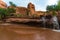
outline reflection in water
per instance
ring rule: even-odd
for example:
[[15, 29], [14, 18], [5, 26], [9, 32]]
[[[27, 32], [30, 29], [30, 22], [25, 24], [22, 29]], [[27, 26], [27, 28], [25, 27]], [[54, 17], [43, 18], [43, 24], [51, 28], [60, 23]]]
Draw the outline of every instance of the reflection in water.
[[34, 40], [45, 40], [45, 36], [41, 36], [37, 33], [36, 33], [34, 38], [36, 39]]
[[34, 36], [35, 40], [42, 40], [42, 38], [40, 38], [39, 34], [35, 34], [35, 38]]

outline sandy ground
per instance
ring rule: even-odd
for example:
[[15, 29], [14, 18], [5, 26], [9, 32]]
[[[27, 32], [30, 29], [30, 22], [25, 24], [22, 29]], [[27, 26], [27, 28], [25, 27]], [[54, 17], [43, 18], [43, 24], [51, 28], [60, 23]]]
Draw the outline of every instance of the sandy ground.
[[60, 40], [60, 32], [56, 32], [51, 30], [52, 29], [47, 29], [35, 27], [30, 26], [22, 24], [19, 25], [15, 24], [7, 24], [9, 25], [3, 24], [5, 25], [0, 25], [0, 40]]

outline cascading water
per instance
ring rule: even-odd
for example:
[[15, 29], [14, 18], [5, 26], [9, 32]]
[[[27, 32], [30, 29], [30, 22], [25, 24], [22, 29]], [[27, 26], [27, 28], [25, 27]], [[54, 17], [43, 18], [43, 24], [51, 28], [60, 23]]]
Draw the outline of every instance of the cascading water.
[[55, 28], [59, 29], [59, 25], [58, 20], [56, 16], [53, 16], [52, 19], [53, 26], [54, 30]]
[[45, 19], [46, 20], [44, 16], [42, 18], [44, 29], [46, 27], [45, 23]]

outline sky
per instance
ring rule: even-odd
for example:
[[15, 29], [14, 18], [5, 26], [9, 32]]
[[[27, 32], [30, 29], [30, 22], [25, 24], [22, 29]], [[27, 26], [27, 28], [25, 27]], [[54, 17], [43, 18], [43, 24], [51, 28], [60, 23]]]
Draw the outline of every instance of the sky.
[[35, 6], [36, 11], [46, 11], [46, 6], [48, 5], [52, 5], [57, 4], [57, 1], [59, 0], [2, 0], [8, 4], [6, 5], [9, 5], [9, 1], [11, 1], [17, 5], [18, 6], [27, 7], [28, 3], [30, 2], [34, 4]]

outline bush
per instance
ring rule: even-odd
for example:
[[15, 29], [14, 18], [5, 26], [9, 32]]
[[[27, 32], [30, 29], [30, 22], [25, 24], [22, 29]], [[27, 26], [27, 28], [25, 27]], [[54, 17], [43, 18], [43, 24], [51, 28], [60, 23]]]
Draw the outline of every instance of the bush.
[[8, 15], [7, 9], [1, 8], [0, 9], [0, 19], [3, 19], [7, 17]]
[[23, 15], [21, 14], [16, 14], [16, 17], [23, 17]]

